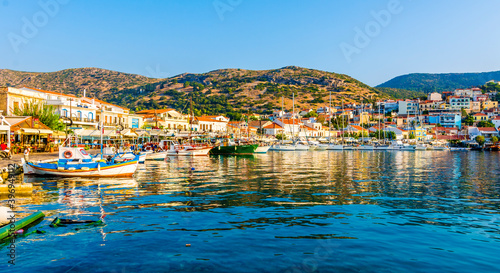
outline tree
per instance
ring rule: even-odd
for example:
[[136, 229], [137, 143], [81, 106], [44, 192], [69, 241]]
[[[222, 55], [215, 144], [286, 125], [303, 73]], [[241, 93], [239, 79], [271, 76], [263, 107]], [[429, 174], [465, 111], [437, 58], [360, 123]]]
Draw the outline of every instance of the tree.
[[483, 121], [478, 122], [477, 127], [495, 127], [495, 125], [490, 121], [483, 120]]
[[412, 131], [409, 135], [409, 139], [415, 139], [415, 136]]
[[472, 126], [474, 123], [474, 118], [472, 116], [468, 115], [467, 115], [464, 121], [465, 125], [467, 125]]
[[311, 111], [309, 112], [305, 115], [302, 117], [306, 118], [313, 117], [318, 117], [318, 115], [315, 111]]
[[480, 146], [484, 146], [483, 145], [485, 142], [485, 137], [481, 135], [480, 135], [476, 137], [475, 140]]
[[496, 144], [498, 141], [498, 137], [494, 136], [491, 138], [491, 141], [494, 143], [492, 144]]
[[29, 101], [24, 103], [22, 108], [16, 108], [13, 113], [18, 116], [28, 116], [37, 117], [41, 123], [47, 126], [51, 129], [57, 131], [62, 131], [65, 129], [65, 125], [60, 119], [60, 115], [56, 113], [56, 108], [52, 105], [46, 105], [40, 102]]
[[287, 139], [286, 135], [279, 133], [281, 134], [277, 134], [276, 137], [276, 139], [281, 140], [286, 140]]
[[461, 113], [462, 117], [464, 117], [468, 116], [468, 115], [465, 109], [463, 108], [461, 108]]

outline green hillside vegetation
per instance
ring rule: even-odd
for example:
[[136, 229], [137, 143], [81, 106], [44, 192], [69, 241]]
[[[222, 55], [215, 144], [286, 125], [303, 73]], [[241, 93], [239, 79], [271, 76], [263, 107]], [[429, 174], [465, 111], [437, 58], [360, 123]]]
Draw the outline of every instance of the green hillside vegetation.
[[382, 93], [384, 93], [396, 99], [400, 99], [417, 98], [426, 97], [427, 95], [426, 93], [417, 91], [413, 91], [402, 89], [383, 87], [379, 87], [375, 88], [377, 89]]
[[377, 86], [378, 87], [386, 87], [416, 91], [425, 92], [425, 93], [437, 91], [437, 92], [448, 91], [452, 91], [456, 89], [473, 87], [482, 85], [491, 80], [500, 80], [500, 71], [494, 71], [496, 72], [472, 73], [460, 73], [438, 74], [424, 74], [418, 73], [399, 76]]
[[390, 98], [407, 98], [417, 96], [414, 92], [375, 88], [369, 86], [347, 75], [293, 66], [289, 66], [280, 69], [266, 70], [222, 69], [200, 74], [187, 73], [164, 79], [154, 79], [136, 75], [95, 68], [79, 68], [47, 73], [23, 72], [8, 70], [0, 70], [0, 85], [19, 87], [25, 86], [81, 96], [86, 88], [88, 97], [95, 97], [128, 108], [134, 111], [148, 109], [173, 108], [183, 113], [187, 112], [189, 102], [192, 100], [196, 114], [226, 114], [234, 117], [246, 112], [269, 113], [281, 109], [281, 100], [284, 96], [284, 109], [292, 110], [292, 94], [295, 95], [295, 109], [308, 108], [315, 108], [328, 105], [331, 92], [333, 105], [352, 102], [372, 103], [376, 100]]

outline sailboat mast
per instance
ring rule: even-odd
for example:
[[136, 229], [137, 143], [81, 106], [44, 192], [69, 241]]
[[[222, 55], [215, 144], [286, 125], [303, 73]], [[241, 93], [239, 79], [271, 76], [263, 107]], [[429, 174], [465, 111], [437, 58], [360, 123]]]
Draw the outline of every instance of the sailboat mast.
[[329, 139], [329, 143], [331, 143], [331, 126], [332, 112], [332, 108], [331, 95], [331, 91], [330, 89], [329, 98]]
[[294, 91], [292, 94], [292, 142], [294, 137], [295, 137], [294, 132], [294, 111], [295, 113], [294, 108]]

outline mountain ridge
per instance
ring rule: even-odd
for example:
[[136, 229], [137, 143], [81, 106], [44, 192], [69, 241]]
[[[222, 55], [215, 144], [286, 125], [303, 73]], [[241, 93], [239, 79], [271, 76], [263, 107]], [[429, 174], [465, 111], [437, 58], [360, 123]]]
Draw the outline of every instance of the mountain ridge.
[[499, 71], [481, 72], [459, 73], [413, 73], [397, 76], [375, 87], [385, 87], [409, 90], [413, 91], [426, 92], [426, 93], [436, 91], [440, 92], [445, 91], [452, 91], [456, 89], [475, 87], [483, 85], [488, 81], [493, 80], [500, 81], [500, 69]]

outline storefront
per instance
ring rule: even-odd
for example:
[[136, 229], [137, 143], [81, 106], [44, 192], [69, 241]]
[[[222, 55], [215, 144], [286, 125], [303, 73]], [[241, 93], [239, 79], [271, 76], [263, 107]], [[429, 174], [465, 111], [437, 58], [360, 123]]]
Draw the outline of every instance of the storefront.
[[29, 148], [33, 152], [40, 152], [49, 151], [49, 145], [52, 141], [52, 137], [53, 131], [48, 127], [37, 119], [32, 117], [15, 116], [13, 117], [5, 117], [5, 119], [10, 125], [11, 136], [10, 141], [15, 144], [12, 146], [13, 153], [18, 153], [22, 152], [25, 148]]

